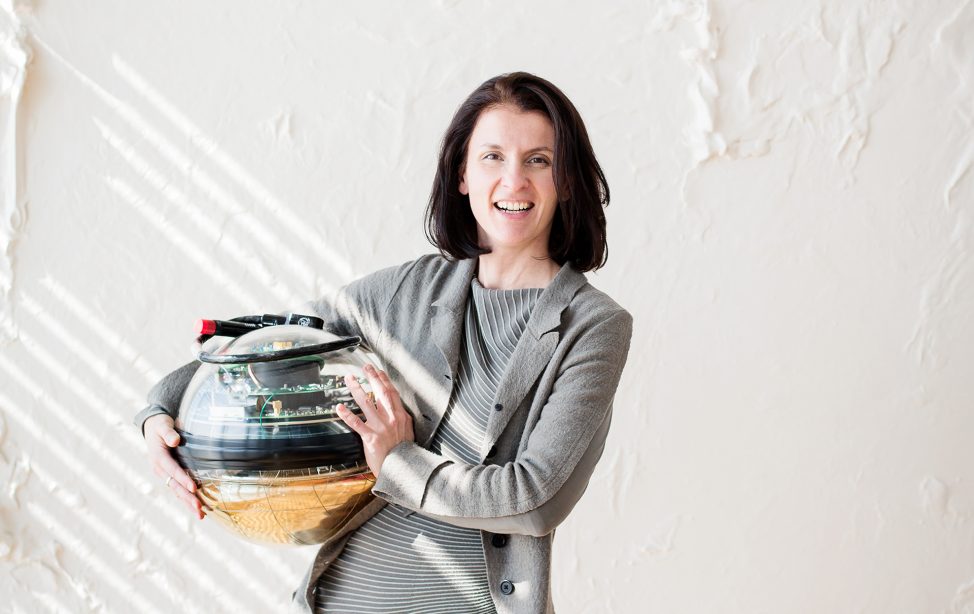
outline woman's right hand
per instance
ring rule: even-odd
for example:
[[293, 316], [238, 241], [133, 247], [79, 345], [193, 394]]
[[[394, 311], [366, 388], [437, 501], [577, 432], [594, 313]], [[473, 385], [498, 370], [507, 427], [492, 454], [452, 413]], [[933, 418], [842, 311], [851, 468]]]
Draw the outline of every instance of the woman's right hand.
[[144, 423], [144, 435], [150, 462], [156, 475], [165, 481], [172, 492], [191, 512], [201, 520], [206, 516], [202, 502], [195, 495], [197, 488], [193, 480], [178, 464], [173, 457], [170, 449], [178, 446], [180, 438], [178, 433], [174, 429], [174, 423], [172, 417], [166, 414], [160, 414], [149, 417]]

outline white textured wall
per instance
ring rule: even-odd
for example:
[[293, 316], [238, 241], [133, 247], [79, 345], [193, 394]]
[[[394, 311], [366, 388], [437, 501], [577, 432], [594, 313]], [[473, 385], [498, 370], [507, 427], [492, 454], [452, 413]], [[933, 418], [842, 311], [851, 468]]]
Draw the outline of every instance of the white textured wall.
[[130, 2], [0, 2], [0, 611], [269, 612], [285, 602], [312, 552], [245, 546], [210, 522], [193, 522], [149, 471], [131, 418], [153, 380], [187, 358], [191, 320], [275, 308], [319, 294], [358, 275], [428, 252], [421, 222], [440, 136], [458, 102], [485, 78], [517, 68], [535, 72], [562, 86], [582, 112], [612, 187], [609, 265], [590, 279], [635, 314], [635, 337], [606, 453], [587, 494], [556, 537], [555, 591], [560, 612], [757, 613], [974, 613], [974, 265], [972, 261], [974, 180], [974, 1], [846, 1], [536, 3]]

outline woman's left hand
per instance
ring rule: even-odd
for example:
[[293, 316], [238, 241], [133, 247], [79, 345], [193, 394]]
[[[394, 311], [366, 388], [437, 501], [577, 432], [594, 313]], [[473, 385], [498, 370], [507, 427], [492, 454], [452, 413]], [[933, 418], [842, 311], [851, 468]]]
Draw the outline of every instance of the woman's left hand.
[[374, 394], [375, 404], [369, 397], [356, 378], [350, 375], [345, 377], [345, 382], [357, 404], [362, 408], [367, 421], [364, 421], [342, 404], [337, 405], [338, 413], [346, 425], [362, 437], [367, 463], [373, 474], [377, 477], [387, 454], [402, 441], [414, 441], [413, 423], [412, 418], [402, 405], [399, 395], [385, 372], [376, 369], [371, 365], [366, 365], [364, 370]]

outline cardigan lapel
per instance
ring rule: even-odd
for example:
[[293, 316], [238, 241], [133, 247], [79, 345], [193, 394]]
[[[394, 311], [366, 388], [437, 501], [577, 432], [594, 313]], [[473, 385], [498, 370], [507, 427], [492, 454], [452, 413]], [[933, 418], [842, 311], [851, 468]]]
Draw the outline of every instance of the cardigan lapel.
[[446, 394], [439, 396], [432, 404], [433, 418], [429, 438], [434, 433], [448, 406], [457, 375], [459, 351], [462, 341], [465, 308], [470, 286], [477, 264], [477, 258], [470, 258], [456, 262], [457, 266], [441, 289], [437, 297], [430, 305], [430, 333], [432, 341], [439, 351], [438, 362], [431, 373], [440, 381], [448, 380], [451, 384], [445, 388]]
[[500, 404], [501, 410], [491, 412], [481, 452], [481, 461], [487, 454], [489, 449], [498, 438], [540, 375], [547, 366], [558, 344], [562, 313], [580, 288], [587, 282], [585, 276], [566, 263], [542, 293], [532, 312], [525, 329], [506, 367], [499, 384], [494, 402], [494, 410]]
[[[502, 411], [491, 411], [481, 456], [485, 455], [490, 446], [499, 436], [550, 360], [558, 343], [562, 313], [576, 293], [587, 281], [584, 275], [565, 263], [539, 297], [521, 337], [502, 376], [494, 403], [502, 406]], [[450, 394], [440, 395], [432, 404], [433, 420], [424, 445], [432, 437], [447, 409], [457, 377], [459, 352], [462, 343], [463, 327], [466, 304], [477, 265], [477, 258], [471, 258], [460, 261], [429, 308], [431, 315], [430, 333], [432, 342], [439, 350], [438, 363], [432, 375], [451, 381]]]

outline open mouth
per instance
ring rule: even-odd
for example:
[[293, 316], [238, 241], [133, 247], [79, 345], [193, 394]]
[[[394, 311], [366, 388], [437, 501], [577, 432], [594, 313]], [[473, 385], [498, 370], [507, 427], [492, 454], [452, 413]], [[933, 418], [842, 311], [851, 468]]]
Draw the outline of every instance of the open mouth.
[[526, 212], [534, 207], [534, 203], [529, 201], [497, 201], [493, 203], [494, 207], [502, 211], [509, 213], [513, 213]]

